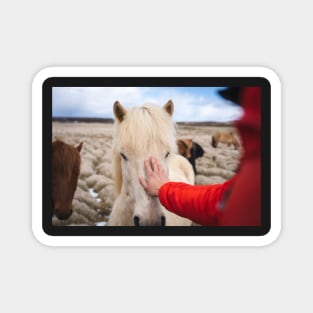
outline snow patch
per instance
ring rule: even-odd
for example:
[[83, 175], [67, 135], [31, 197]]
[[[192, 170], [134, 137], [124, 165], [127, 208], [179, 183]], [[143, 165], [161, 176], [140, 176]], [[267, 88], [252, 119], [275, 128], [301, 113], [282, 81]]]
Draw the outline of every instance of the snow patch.
[[98, 196], [98, 193], [94, 191], [94, 189], [93, 188], [89, 188], [89, 192], [92, 197], [96, 199], [95, 200], [98, 202], [101, 202], [101, 200]]

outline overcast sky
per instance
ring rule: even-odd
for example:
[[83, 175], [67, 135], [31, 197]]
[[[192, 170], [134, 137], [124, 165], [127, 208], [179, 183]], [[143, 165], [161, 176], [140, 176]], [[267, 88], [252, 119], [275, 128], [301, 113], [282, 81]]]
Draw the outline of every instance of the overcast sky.
[[170, 98], [174, 104], [174, 121], [214, 121], [225, 122], [234, 120], [240, 117], [241, 113], [241, 109], [237, 106], [227, 101], [220, 97], [216, 91], [224, 87], [53, 87], [53, 106], [52, 110], [53, 117], [90, 117], [113, 118], [113, 104], [117, 100], [126, 108], [134, 106], [140, 106], [146, 103], [152, 103], [162, 107]]

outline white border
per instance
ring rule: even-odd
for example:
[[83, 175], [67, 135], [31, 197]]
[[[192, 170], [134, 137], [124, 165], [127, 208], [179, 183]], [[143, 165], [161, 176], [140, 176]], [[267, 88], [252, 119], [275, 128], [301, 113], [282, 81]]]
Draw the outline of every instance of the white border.
[[[32, 88], [32, 229], [35, 236], [41, 243], [50, 246], [262, 246], [267, 245], [276, 240], [280, 233], [281, 227], [281, 84], [277, 74], [268, 68], [260, 67], [49, 67], [38, 72], [33, 81]], [[265, 236], [49, 236], [42, 230], [42, 85], [47, 78], [54, 77], [137, 77], [164, 77], [168, 76], [177, 77], [264, 77], [271, 83], [271, 225], [270, 231]]]

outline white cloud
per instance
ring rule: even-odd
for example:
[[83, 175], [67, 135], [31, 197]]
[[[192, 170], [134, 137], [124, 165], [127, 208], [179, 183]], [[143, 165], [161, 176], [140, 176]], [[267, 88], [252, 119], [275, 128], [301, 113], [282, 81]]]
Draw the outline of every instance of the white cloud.
[[238, 107], [231, 105], [227, 105], [224, 101], [220, 100], [209, 101], [204, 93], [204, 95], [182, 91], [176, 88], [162, 88], [147, 87], [143, 88], [137, 87], [57, 87], [53, 89], [53, 116], [71, 116], [94, 117], [106, 117], [113, 118], [113, 103], [117, 100], [124, 106], [128, 108], [135, 105], [141, 105], [149, 102], [157, 105], [162, 106], [171, 98], [174, 103], [174, 119], [177, 121], [227, 121], [239, 117], [241, 111]]

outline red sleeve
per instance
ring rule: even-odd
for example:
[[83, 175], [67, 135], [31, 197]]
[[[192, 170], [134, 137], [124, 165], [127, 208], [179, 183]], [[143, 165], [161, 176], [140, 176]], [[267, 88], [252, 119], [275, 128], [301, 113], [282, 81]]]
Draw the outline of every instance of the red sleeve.
[[162, 205], [170, 211], [178, 215], [189, 219], [201, 225], [209, 226], [218, 225], [222, 213], [217, 208], [219, 203], [222, 199], [225, 191], [232, 182], [234, 180], [232, 179], [222, 184], [199, 186], [189, 185], [184, 183], [174, 182], [169, 182], [160, 187], [158, 196]]

